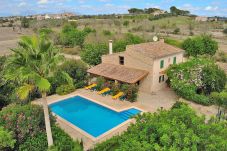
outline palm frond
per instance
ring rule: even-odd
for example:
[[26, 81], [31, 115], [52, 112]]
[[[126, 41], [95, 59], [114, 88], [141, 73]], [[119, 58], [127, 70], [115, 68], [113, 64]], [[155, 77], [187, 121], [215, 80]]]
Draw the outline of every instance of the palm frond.
[[33, 91], [35, 87], [33, 86], [35, 85], [28, 84], [24, 84], [24, 85], [18, 88], [16, 92], [19, 98], [19, 99], [24, 100], [28, 98], [30, 92]]
[[51, 85], [47, 79], [44, 78], [40, 78], [36, 80], [35, 83], [36, 86], [40, 92], [46, 92], [50, 90]]

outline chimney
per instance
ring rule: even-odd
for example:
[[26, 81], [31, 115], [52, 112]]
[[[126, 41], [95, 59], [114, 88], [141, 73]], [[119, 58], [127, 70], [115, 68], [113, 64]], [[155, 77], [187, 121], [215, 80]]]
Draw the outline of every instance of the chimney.
[[111, 40], [109, 40], [109, 54], [113, 54], [113, 41]]

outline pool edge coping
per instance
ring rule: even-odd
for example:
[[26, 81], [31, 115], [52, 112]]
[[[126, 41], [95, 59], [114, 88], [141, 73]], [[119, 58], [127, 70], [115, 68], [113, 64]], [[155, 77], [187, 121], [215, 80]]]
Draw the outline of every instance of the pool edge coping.
[[[53, 112], [51, 113], [58, 118], [58, 119], [72, 128], [77, 131], [81, 134], [92, 140], [94, 143], [98, 143], [98, 141], [103, 141], [101, 140], [110, 134], [116, 131], [117, 134], [117, 129], [118, 129], [122, 127], [127, 124], [132, 123], [134, 119], [133, 118], [129, 119], [118, 125], [114, 127], [97, 137], [95, 137], [85, 131], [61, 117]], [[138, 107], [134, 106], [126, 107], [122, 109], [116, 109], [110, 106], [97, 101], [93, 99], [78, 93], [76, 94], [75, 94], [68, 96], [64, 98], [58, 99], [52, 102], [48, 102], [48, 106], [55, 103], [66, 100], [67, 99], [72, 98], [78, 96], [82, 97], [102, 106], [107, 108], [116, 112], [121, 112], [129, 109], [134, 108], [141, 111], [140, 115], [141, 114], [148, 111], [146, 111]]]

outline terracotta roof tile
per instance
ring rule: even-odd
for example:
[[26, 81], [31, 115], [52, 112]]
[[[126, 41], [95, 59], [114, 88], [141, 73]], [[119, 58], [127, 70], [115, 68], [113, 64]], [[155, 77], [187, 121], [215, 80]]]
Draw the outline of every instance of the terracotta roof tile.
[[140, 44], [132, 45], [127, 46], [127, 51], [138, 51], [146, 55], [147, 56], [154, 58], [158, 58], [163, 57], [170, 55], [175, 54], [182, 52], [184, 52], [185, 51], [181, 49], [165, 43], [162, 41], [157, 41], [159, 42], [154, 42], [144, 43]]
[[111, 79], [116, 80], [123, 82], [132, 84], [137, 82], [145, 77], [148, 73], [148, 71], [131, 68], [126, 67], [122, 65], [107, 64], [103, 63], [96, 66], [95, 66], [88, 70], [88, 74], [89, 73]]

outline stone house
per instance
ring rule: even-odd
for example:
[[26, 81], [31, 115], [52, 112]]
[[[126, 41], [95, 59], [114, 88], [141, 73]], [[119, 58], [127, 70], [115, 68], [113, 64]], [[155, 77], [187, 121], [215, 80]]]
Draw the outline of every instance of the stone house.
[[91, 75], [100, 76], [108, 79], [117, 81], [123, 83], [134, 84], [138, 84], [140, 91], [151, 93], [159, 90], [166, 87], [166, 80], [168, 79], [165, 73], [166, 69], [172, 64], [177, 64], [183, 62], [183, 58], [184, 50], [178, 48], [165, 43], [164, 40], [159, 40], [161, 41], [145, 43], [127, 46], [126, 51], [118, 53], [112, 53], [112, 41], [109, 42], [110, 51], [108, 55], [102, 56], [102, 63], [89, 69], [88, 71]]

